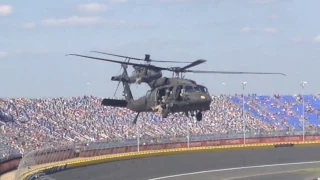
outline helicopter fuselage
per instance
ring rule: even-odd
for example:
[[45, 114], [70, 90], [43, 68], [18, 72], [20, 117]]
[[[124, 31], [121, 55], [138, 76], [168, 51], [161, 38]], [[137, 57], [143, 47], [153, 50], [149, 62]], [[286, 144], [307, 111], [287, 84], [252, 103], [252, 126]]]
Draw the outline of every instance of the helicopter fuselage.
[[[169, 113], [184, 112], [200, 112], [210, 110], [210, 106], [212, 99], [208, 92], [207, 88], [205, 86], [197, 85], [190, 81], [185, 81], [185, 83], [172, 84], [156, 88], [148, 91], [145, 96], [139, 98], [135, 100], [125, 103], [124, 104], [125, 100], [115, 100], [105, 101], [104, 105], [109, 106], [125, 107], [126, 108], [136, 112], [157, 112], [163, 116], [163, 117], [167, 117]], [[112, 103], [111, 105], [111, 101], [119, 102], [119, 105]], [[123, 103], [121, 106], [120, 103]]]
[[133, 101], [129, 105], [128, 103], [127, 108], [133, 111], [138, 112], [156, 112], [157, 110], [153, 109], [157, 106], [162, 104], [164, 105], [163, 109], [167, 107], [170, 113], [180, 112], [195, 111], [203, 111], [210, 110], [210, 105], [212, 100], [210, 96], [206, 94], [197, 92], [193, 92], [195, 93], [185, 93], [185, 94], [181, 96], [181, 100], [178, 101], [173, 98], [169, 97], [168, 98], [167, 102], [161, 102], [154, 99], [149, 99], [149, 97], [145, 96]]

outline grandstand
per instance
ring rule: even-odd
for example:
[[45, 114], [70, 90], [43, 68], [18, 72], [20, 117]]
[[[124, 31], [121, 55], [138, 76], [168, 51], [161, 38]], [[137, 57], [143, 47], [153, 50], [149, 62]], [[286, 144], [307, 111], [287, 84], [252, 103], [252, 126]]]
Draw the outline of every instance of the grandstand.
[[[60, 98], [27, 99], [21, 98], [0, 99], [0, 135], [0, 150], [1, 157], [5, 157], [12, 153], [24, 153], [34, 149], [47, 147], [51, 147], [72, 142], [133, 139], [136, 138], [136, 129], [132, 122], [135, 115], [129, 110], [110, 107], [104, 107], [100, 105], [101, 98], [90, 96], [82, 97]], [[287, 95], [278, 95], [270, 96], [250, 94], [244, 97], [245, 102], [244, 106], [247, 132], [255, 134], [265, 134], [279, 132], [286, 132], [301, 131], [302, 127], [302, 95], [291, 96]], [[242, 112], [243, 99], [242, 95], [221, 95], [219, 96], [213, 96], [213, 100], [210, 111], [206, 112], [201, 122], [193, 122], [189, 128], [190, 135], [221, 134], [243, 133]], [[141, 139], [169, 136], [175, 136], [177, 137], [186, 136], [188, 121], [186, 117], [176, 114], [165, 119], [154, 113], [143, 113], [140, 117], [139, 124]], [[320, 112], [320, 97], [312, 95], [305, 95], [305, 119], [306, 131], [315, 131], [319, 129], [320, 122], [319, 118]]]

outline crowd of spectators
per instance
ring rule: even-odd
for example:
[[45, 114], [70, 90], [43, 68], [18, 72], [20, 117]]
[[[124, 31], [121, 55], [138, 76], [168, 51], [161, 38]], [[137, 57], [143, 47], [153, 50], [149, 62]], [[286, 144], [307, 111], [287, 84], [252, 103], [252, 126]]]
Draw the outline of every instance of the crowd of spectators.
[[[6, 156], [10, 152], [14, 152], [24, 153], [31, 150], [40, 148], [57, 146], [76, 142], [91, 141], [107, 141], [129, 139], [134, 139], [137, 135], [136, 126], [132, 122], [136, 114], [127, 109], [101, 106], [102, 98], [90, 96], [82, 97], [60, 98], [50, 98], [32, 99], [20, 98], [0, 99], [0, 156]], [[141, 113], [138, 119], [138, 123], [140, 138], [160, 138], [166, 136], [185, 137], [189, 131], [189, 135], [215, 134], [219, 135], [224, 134], [234, 134], [243, 132], [242, 107], [232, 102], [230, 95], [222, 95], [218, 96], [212, 96], [213, 100], [211, 106], [211, 110], [204, 113], [202, 121], [197, 122], [178, 113], [165, 118], [155, 113]], [[256, 134], [269, 133], [282, 130], [279, 125], [278, 120], [267, 124], [250, 113], [245, 112], [246, 121], [246, 131]], [[254, 108], [259, 106], [256, 101], [252, 100], [245, 102]], [[259, 113], [264, 116], [275, 116], [271, 113], [261, 110]], [[281, 121], [285, 126], [290, 127], [285, 121]]]

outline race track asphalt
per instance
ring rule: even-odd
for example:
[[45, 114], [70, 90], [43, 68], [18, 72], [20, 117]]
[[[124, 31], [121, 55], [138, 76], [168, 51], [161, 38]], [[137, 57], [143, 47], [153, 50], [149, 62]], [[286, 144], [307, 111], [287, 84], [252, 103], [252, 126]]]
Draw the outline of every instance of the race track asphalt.
[[[303, 147], [285, 147], [261, 149], [262, 148], [248, 149], [242, 149], [215, 151], [210, 152], [192, 153], [175, 155], [151, 157], [136, 159], [119, 161], [89, 166], [72, 169], [52, 174], [49, 176], [57, 180], [63, 179], [74, 180], [147, 180], [159, 177], [187, 173], [201, 171], [230, 168], [249, 166], [255, 166], [271, 164], [277, 164], [314, 161], [320, 161], [320, 146], [305, 146]], [[244, 175], [248, 174], [249, 169], [241, 171], [239, 176], [235, 173], [238, 171], [232, 171], [218, 172], [223, 175], [218, 178], [218, 174], [206, 173], [196, 177], [186, 176], [180, 178], [186, 180], [195, 179], [221, 179], [225, 178], [225, 175], [234, 175], [231, 177], [238, 177], [239, 180], [250, 179], [274, 179], [278, 178], [283, 179], [292, 175], [292, 173], [284, 173], [285, 178], [283, 174], [265, 175], [261, 176], [261, 178], [253, 177], [244, 177]], [[266, 172], [272, 171], [272, 168], [274, 168], [278, 171], [285, 171], [285, 169], [273, 167], [267, 168], [262, 168], [258, 171], [253, 171], [258, 175], [262, 169]], [[314, 165], [311, 167], [320, 167], [320, 163]], [[305, 166], [297, 165], [297, 168], [305, 168]], [[302, 174], [294, 172], [299, 175], [292, 176], [296, 177]], [[168, 179], [175, 180], [172, 177]]]

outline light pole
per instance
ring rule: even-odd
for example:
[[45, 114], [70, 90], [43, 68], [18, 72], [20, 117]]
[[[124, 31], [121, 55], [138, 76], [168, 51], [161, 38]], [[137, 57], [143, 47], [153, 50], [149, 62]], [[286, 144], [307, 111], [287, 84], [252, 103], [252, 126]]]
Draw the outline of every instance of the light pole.
[[244, 144], [246, 144], [246, 137], [245, 130], [246, 132], [245, 120], [245, 116], [244, 107], [245, 103], [244, 94], [245, 87], [247, 83], [248, 82], [242, 82], [243, 94], [243, 100], [242, 98], [243, 102], [242, 107], [243, 105], [242, 109], [243, 108], [242, 112], [243, 122], [243, 136]]
[[[188, 149], [190, 146], [190, 138], [189, 135], [190, 137], [189, 128], [190, 123], [188, 120], [187, 125], [187, 145]], [[188, 119], [189, 119], [189, 118], [188, 117]]]
[[302, 120], [303, 126], [303, 143], [305, 140], [305, 112], [304, 107], [305, 109], [304, 105], [305, 107], [304, 103], [305, 104], [304, 96], [303, 92], [304, 94], [304, 87], [305, 87], [307, 83], [306, 81], [302, 81], [300, 84], [300, 85], [302, 88], [303, 89], [302, 94], [303, 103], [302, 104], [302, 110], [303, 122]]
[[[223, 121], [225, 121], [225, 109], [224, 105], [225, 101], [225, 97], [223, 97], [223, 103], [222, 101], [223, 105], [222, 107], [223, 109]], [[222, 83], [223, 87], [223, 91], [224, 90], [226, 89], [224, 88], [226, 83]], [[221, 123], [222, 123], [220, 120], [219, 127], [221, 131]], [[224, 94], [224, 93], [223, 92], [223, 94]], [[220, 131], [219, 130], [219, 132], [220, 132]], [[219, 133], [219, 135], [220, 135], [220, 134]]]
[[140, 150], [139, 145], [140, 147], [140, 135], [138, 122], [140, 121], [137, 121], [136, 123], [136, 127], [137, 141], [137, 149], [138, 153]]
[[87, 82], [86, 85], [86, 91], [85, 95], [90, 95], [91, 92], [90, 91], [91, 88], [90, 85], [91, 87], [90, 82]]
[[[223, 115], [225, 113], [224, 108], [224, 102], [225, 104], [224, 100], [224, 96], [223, 98]], [[224, 87], [226, 83], [222, 83], [223, 87], [223, 91], [224, 89]], [[224, 92], [223, 95], [225, 95]]]

